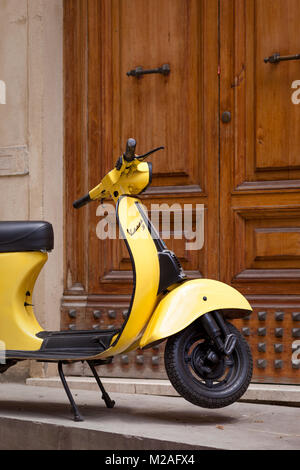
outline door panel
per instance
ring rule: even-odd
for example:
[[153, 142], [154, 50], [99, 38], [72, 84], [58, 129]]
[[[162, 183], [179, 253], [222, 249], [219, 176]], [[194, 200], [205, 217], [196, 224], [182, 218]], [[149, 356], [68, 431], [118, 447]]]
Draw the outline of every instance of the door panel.
[[[114, 32], [112, 55], [115, 63], [114, 74], [114, 115], [117, 123], [114, 140], [116, 155], [120, 150], [129, 135], [135, 135], [140, 149], [149, 149], [163, 144], [166, 148], [165, 152], [152, 158], [154, 165], [154, 186], [187, 186], [196, 185], [199, 191], [204, 187], [203, 174], [203, 165], [204, 155], [199, 132], [202, 126], [203, 115], [200, 111], [202, 99], [202, 75], [201, 71], [202, 55], [202, 10], [200, 1], [164, 0], [120, 0], [113, 2]], [[127, 72], [141, 65], [145, 69], [153, 69], [167, 63], [171, 70], [169, 76], [155, 75], [146, 75], [140, 78], [126, 77]]]
[[255, 362], [255, 379], [299, 383], [299, 372], [292, 353], [299, 330], [296, 313], [299, 309], [300, 247], [299, 239], [300, 145], [300, 135], [297, 131], [300, 124], [300, 107], [292, 103], [292, 82], [298, 78], [299, 64], [296, 60], [275, 64], [265, 63], [264, 58], [274, 54], [289, 55], [297, 53], [300, 47], [299, 35], [296, 34], [300, 9], [299, 2], [292, 0], [284, 1], [254, 0], [220, 0], [220, 116], [225, 111], [230, 111], [232, 118], [230, 122], [220, 124], [220, 225], [221, 229], [220, 248], [221, 257], [220, 270], [221, 280], [230, 283], [248, 296], [255, 309], [253, 319], [237, 322], [251, 343]]
[[[76, 92], [75, 103], [66, 102], [66, 118], [65, 154], [68, 161], [66, 187], [66, 268], [62, 315], [62, 328], [109, 328], [121, 325], [124, 320], [130, 300], [133, 279], [130, 259], [122, 240], [98, 240], [95, 229], [101, 218], [96, 204], [75, 213], [71, 202], [97, 184], [102, 177], [115, 163], [130, 136], [137, 139], [137, 153], [143, 153], [157, 146], [165, 145], [165, 150], [148, 159], [153, 163], [153, 184], [143, 196], [143, 201], [150, 211], [152, 204], [173, 206], [174, 212], [170, 220], [177, 218], [179, 204], [192, 204], [194, 229], [196, 204], [203, 204], [205, 208], [205, 243], [203, 249], [195, 251], [187, 250], [185, 238], [179, 239], [172, 221], [169, 236], [162, 234], [168, 247], [176, 252], [189, 277], [207, 277], [218, 278], [218, 128], [216, 119], [218, 114], [218, 47], [217, 0], [86, 0], [65, 0], [65, 79], [68, 99]], [[163, 347], [118, 358], [103, 374], [153, 376], [165, 376], [162, 357], [163, 351]], [[152, 74], [139, 78], [127, 76], [127, 72], [141, 65], [146, 70], [158, 67], [169, 63], [170, 75]]]
[[[94, 109], [93, 116], [94, 127], [91, 131], [91, 138], [96, 129], [102, 128], [101, 140], [108, 154], [104, 157], [98, 143], [93, 156], [89, 153], [91, 171], [89, 182], [90, 188], [96, 184], [99, 177], [111, 168], [116, 158], [124, 149], [125, 141], [133, 135], [138, 143], [138, 152], [142, 153], [156, 146], [165, 146], [165, 150], [150, 158], [154, 171], [152, 185], [145, 195], [144, 200], [149, 210], [152, 203], [172, 205], [176, 203], [196, 204], [202, 203], [211, 208], [210, 226], [219, 219], [217, 213], [212, 211], [217, 194], [208, 194], [206, 189], [210, 171], [204, 173], [205, 167], [209, 170], [217, 159], [217, 148], [213, 149], [210, 162], [204, 148], [206, 134], [215, 124], [212, 120], [214, 106], [217, 106], [217, 83], [211, 92], [212, 104], [204, 99], [204, 84], [208, 82], [212, 72], [212, 65], [206, 72], [202, 62], [204, 42], [203, 17], [211, 15], [216, 6], [194, 0], [166, 0], [162, 2], [138, 0], [99, 2], [89, 0], [88, 5], [88, 23], [90, 50], [94, 49], [95, 40], [103, 46], [100, 52], [90, 57], [89, 68], [91, 79], [88, 92]], [[105, 252], [111, 255], [94, 267], [99, 276], [89, 276], [89, 290], [94, 292], [130, 294], [131, 268], [128, 255], [124, 254], [124, 247], [119, 242], [108, 240], [99, 245], [99, 241], [94, 237], [90, 242], [90, 258], [99, 261]], [[201, 252], [189, 252], [184, 249], [186, 240], [182, 240], [180, 259], [191, 277], [204, 276], [208, 269], [215, 270], [217, 262], [217, 252], [209, 265]], [[146, 69], [159, 67], [165, 63], [169, 64], [171, 71], [168, 76], [148, 75], [141, 78], [128, 77], [127, 72], [140, 65]], [[92, 97], [98, 82], [102, 83], [98, 109]], [[206, 123], [202, 123], [201, 108], [211, 106]], [[90, 224], [93, 230], [98, 221], [91, 209], [90, 214]], [[171, 229], [170, 247], [176, 242]], [[99, 172], [95, 172], [94, 160], [99, 162]], [[210, 240], [217, 245], [217, 240], [212, 233]], [[215, 50], [214, 61], [218, 57]]]
[[247, 190], [256, 189], [269, 190], [279, 188], [291, 189], [300, 183], [300, 139], [298, 130], [300, 115], [300, 108], [292, 103], [292, 82], [298, 78], [299, 61], [290, 61], [274, 64], [264, 63], [264, 58], [278, 51], [282, 55], [294, 54], [299, 48], [299, 38], [295, 32], [298, 27], [297, 22], [300, 12], [300, 3], [296, 0], [265, 0], [233, 1], [228, 2], [221, 1], [221, 13], [222, 31], [221, 45], [222, 53], [221, 84], [226, 84], [227, 90], [226, 99], [223, 88], [222, 99], [222, 110], [230, 107], [233, 115], [232, 124], [236, 129], [232, 144], [232, 190]]

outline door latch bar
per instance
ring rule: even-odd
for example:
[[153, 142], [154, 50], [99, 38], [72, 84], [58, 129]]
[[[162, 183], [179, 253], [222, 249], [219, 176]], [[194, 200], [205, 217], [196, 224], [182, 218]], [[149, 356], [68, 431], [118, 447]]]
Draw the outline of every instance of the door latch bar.
[[280, 54], [278, 53], [274, 53], [274, 54], [264, 59], [264, 62], [267, 63], [275, 64], [280, 62], [281, 61], [296, 60], [300, 60], [300, 54], [285, 56], [280, 56]]
[[161, 74], [167, 76], [170, 72], [170, 68], [169, 64], [163, 64], [162, 66], [154, 69], [148, 69], [144, 70], [143, 67], [140, 66], [128, 72], [127, 71], [127, 76], [131, 76], [139, 78], [143, 75], [154, 74]]

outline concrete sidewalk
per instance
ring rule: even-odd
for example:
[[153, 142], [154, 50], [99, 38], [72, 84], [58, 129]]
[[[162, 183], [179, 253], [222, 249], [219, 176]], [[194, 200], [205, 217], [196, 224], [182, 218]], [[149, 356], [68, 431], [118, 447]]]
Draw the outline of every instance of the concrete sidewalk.
[[226, 449], [252, 449], [283, 450], [300, 448], [300, 408], [262, 404], [236, 403], [226, 408], [214, 410], [202, 409], [191, 404], [179, 397], [113, 393], [112, 397], [116, 402], [115, 409], [107, 409], [104, 404], [98, 391], [73, 390], [73, 394], [85, 421], [77, 423], [73, 422], [67, 397], [62, 389], [3, 383], [0, 387], [0, 449], [66, 449], [145, 450]]
[[[152, 395], [171, 396], [179, 396], [169, 381], [165, 379], [146, 379], [114, 378], [106, 377], [101, 379], [107, 391], [113, 393], [123, 393]], [[251, 383], [248, 389], [241, 399], [241, 401], [256, 403], [277, 404], [283, 405], [300, 406], [300, 385], [291, 385], [259, 384]], [[98, 385], [93, 377], [84, 377], [72, 376], [67, 378], [70, 389], [98, 391]], [[44, 387], [57, 387], [61, 389], [62, 385], [59, 377], [50, 377], [48, 378], [28, 378], [25, 382], [29, 385]]]

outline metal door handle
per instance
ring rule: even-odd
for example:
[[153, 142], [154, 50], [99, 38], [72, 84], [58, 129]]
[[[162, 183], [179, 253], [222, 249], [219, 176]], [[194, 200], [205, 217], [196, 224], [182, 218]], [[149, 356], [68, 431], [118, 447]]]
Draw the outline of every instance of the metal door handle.
[[274, 54], [264, 59], [264, 62], [267, 63], [275, 64], [280, 62], [281, 61], [296, 60], [300, 60], [300, 54], [285, 56], [280, 56], [280, 54], [278, 53], [274, 53]]
[[166, 76], [167, 75], [170, 73], [170, 68], [169, 64], [163, 64], [161, 67], [153, 69], [144, 70], [143, 67], [140, 66], [128, 72], [127, 71], [127, 76], [131, 76], [139, 78], [140, 76], [150, 74], [161, 74]]
[[222, 122], [225, 123], [229, 123], [231, 120], [231, 115], [230, 111], [226, 111], [222, 113], [221, 118]]

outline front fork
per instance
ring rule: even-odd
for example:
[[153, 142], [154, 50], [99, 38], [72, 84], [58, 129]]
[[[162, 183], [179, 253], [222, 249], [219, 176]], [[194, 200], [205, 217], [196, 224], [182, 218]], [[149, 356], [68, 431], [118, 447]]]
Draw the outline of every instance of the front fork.
[[[233, 351], [235, 347], [237, 339], [236, 335], [229, 332], [223, 317], [221, 313], [217, 311], [207, 313], [200, 317], [200, 322], [203, 327], [205, 331], [213, 342], [215, 346], [217, 351], [223, 356], [229, 356]], [[218, 362], [218, 357], [215, 352], [211, 350], [208, 355], [207, 359], [213, 362]]]

